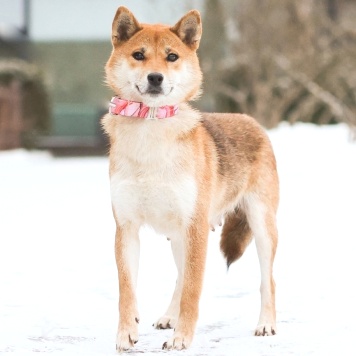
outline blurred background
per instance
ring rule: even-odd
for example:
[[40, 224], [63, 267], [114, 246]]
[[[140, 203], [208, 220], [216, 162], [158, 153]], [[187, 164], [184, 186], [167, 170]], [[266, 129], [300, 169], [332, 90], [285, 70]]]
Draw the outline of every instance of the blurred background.
[[356, 123], [356, 0], [186, 0], [182, 1], [168, 0], [63, 0], [59, 1], [37, 0], [0, 0], [0, 151], [21, 147], [47, 149], [59, 154], [104, 154], [108, 148], [99, 123], [100, 118], [107, 110], [107, 104], [113, 93], [104, 85], [104, 66], [111, 50], [111, 23], [118, 5], [128, 6], [141, 22], [174, 24], [188, 9], [195, 8], [201, 11], [203, 19], [203, 37], [199, 51], [204, 76], [203, 97], [193, 105], [203, 111], [242, 112], [253, 116], [268, 129], [274, 127], [283, 121], [293, 123], [300, 121], [323, 125], [344, 122], [353, 127]]

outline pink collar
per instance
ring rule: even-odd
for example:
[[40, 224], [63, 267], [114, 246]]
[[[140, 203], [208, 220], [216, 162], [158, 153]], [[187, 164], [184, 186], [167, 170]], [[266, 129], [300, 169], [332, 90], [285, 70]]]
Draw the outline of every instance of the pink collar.
[[171, 117], [177, 114], [178, 110], [178, 105], [169, 106], [169, 105], [158, 107], [150, 107], [140, 102], [138, 102], [121, 99], [115, 96], [111, 100], [109, 107], [109, 113], [113, 115], [119, 115], [131, 117], [141, 118], [156, 119], [161, 119]]

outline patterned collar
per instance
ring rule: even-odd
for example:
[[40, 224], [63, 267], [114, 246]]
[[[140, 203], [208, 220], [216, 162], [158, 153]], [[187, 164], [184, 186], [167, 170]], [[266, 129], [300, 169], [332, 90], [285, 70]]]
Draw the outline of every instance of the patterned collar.
[[109, 113], [113, 115], [119, 115], [131, 117], [153, 119], [162, 119], [166, 118], [171, 117], [177, 114], [178, 110], [178, 105], [174, 105], [170, 106], [169, 105], [157, 107], [151, 107], [147, 106], [141, 102], [138, 102], [121, 99], [115, 96], [111, 100], [109, 107]]

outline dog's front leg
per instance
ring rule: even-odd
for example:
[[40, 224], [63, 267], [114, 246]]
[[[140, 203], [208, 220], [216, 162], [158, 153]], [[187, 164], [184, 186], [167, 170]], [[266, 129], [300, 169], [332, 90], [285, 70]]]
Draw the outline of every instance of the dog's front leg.
[[130, 349], [138, 340], [138, 327], [139, 317], [137, 309], [136, 294], [136, 289], [139, 255], [140, 245], [138, 233], [138, 228], [126, 223], [126, 226], [117, 226], [115, 242], [115, 252], [119, 281], [119, 323], [117, 335], [116, 348], [119, 352]]
[[187, 348], [191, 344], [194, 334], [196, 324], [198, 317], [199, 301], [202, 288], [206, 256], [207, 244], [209, 229], [209, 224], [206, 222], [201, 223], [195, 222], [195, 225], [190, 227], [187, 231], [184, 246], [185, 250], [184, 257], [184, 278], [180, 304], [180, 310], [177, 324], [173, 336], [168, 341], [163, 344], [163, 349], [174, 349], [181, 350]]

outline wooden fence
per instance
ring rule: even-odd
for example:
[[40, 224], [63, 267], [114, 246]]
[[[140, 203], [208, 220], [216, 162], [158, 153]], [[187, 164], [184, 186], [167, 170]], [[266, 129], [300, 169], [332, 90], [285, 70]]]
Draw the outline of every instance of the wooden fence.
[[22, 116], [21, 84], [15, 80], [8, 86], [0, 86], [0, 150], [12, 149], [21, 147], [22, 143], [21, 141], [24, 123]]

